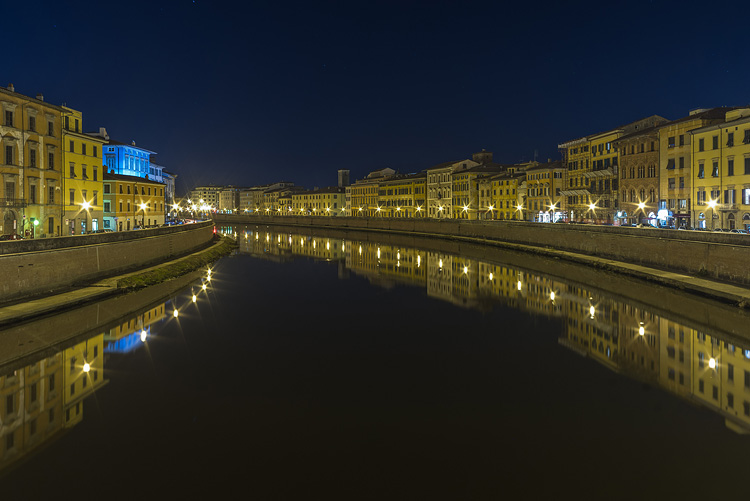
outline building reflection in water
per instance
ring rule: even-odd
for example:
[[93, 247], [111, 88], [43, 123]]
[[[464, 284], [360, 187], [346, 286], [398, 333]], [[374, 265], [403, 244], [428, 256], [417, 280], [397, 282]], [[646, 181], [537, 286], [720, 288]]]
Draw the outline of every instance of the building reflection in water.
[[486, 309], [499, 302], [533, 314], [560, 318], [563, 327], [558, 339], [560, 345], [628, 377], [659, 386], [680, 397], [706, 406], [722, 416], [727, 427], [739, 433], [750, 433], [750, 341], [741, 346], [708, 327], [682, 324], [677, 320], [578, 284], [499, 264], [464, 258], [448, 253], [415, 249], [373, 242], [301, 235], [284, 231], [245, 229], [239, 231], [227, 226], [221, 231], [238, 239], [241, 252], [276, 261], [305, 257], [336, 262], [348, 272], [365, 276], [374, 284], [388, 288], [400, 283], [424, 287], [430, 296], [467, 308]]
[[155, 323], [165, 318], [165, 303], [160, 303], [142, 313], [122, 322], [114, 327], [38, 360], [21, 368], [5, 370], [0, 378], [0, 472], [17, 463], [82, 421], [86, 399], [109, 381], [104, 376], [105, 357], [114, 356], [132, 351], [144, 345]]

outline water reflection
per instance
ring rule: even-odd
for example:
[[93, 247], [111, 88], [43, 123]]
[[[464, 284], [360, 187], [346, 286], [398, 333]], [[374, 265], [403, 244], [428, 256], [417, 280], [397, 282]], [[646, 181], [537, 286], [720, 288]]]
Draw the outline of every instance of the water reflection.
[[[400, 283], [426, 288], [428, 295], [462, 307], [486, 310], [499, 303], [537, 315], [559, 318], [562, 326], [557, 340], [561, 346], [626, 376], [658, 386], [682, 398], [704, 405], [723, 417], [727, 427], [739, 433], [750, 433], [750, 341], [722, 331], [709, 322], [702, 326], [663, 309], [625, 300], [600, 288], [488, 260], [462, 257], [453, 253], [418, 249], [374, 241], [301, 235], [284, 229], [265, 229], [224, 227], [222, 233], [238, 237], [240, 252], [276, 261], [305, 257], [339, 263], [340, 277], [351, 273], [367, 277], [373, 284], [388, 288]], [[744, 324], [732, 332], [744, 332], [745, 321], [740, 314], [735, 322]], [[707, 319], [722, 316], [722, 311], [704, 315]]]
[[83, 418], [83, 401], [108, 382], [104, 377], [104, 334], [98, 334], [20, 368], [6, 371], [0, 378], [0, 399], [2, 406], [0, 417], [0, 470], [15, 464], [65, 431], [81, 422]]
[[[36, 356], [18, 352], [4, 352], [0, 358], [0, 432], [0, 474], [4, 472], [67, 431], [82, 422], [84, 413], [84, 402], [109, 381], [105, 376], [105, 367], [116, 357], [124, 356], [146, 346], [150, 339], [156, 336], [159, 325], [169, 321], [167, 313], [195, 304], [210, 288], [211, 271], [207, 268], [200, 280], [191, 286], [192, 296], [185, 299], [178, 297], [147, 306], [138, 313], [92, 330], [96, 333], [83, 337], [73, 331], [65, 333], [76, 338], [47, 346], [40, 346]], [[60, 325], [79, 324], [77, 318], [91, 318], [91, 310], [83, 309], [6, 330], [0, 334], [20, 339], [19, 332], [32, 331], [37, 339], [43, 340], [49, 331], [58, 330]], [[19, 367], [17, 360], [30, 360], [28, 364]]]

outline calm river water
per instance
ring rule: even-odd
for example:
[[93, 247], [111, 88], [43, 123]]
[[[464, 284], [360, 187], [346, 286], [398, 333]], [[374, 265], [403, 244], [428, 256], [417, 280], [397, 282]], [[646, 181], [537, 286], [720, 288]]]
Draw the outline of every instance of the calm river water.
[[[738, 310], [583, 267], [510, 252], [443, 241], [361, 234], [299, 233], [294, 229], [254, 227], [221, 228], [241, 242], [237, 254], [219, 261], [188, 286], [156, 301], [135, 293], [127, 301], [144, 303], [134, 313], [99, 326], [95, 322], [71, 341], [50, 343], [41, 355], [0, 365], [0, 490], [9, 499], [132, 497], [276, 499], [486, 499], [574, 495], [594, 499], [672, 498], [694, 499], [744, 493], [750, 454], [750, 352], [747, 315]], [[22, 327], [38, 338], [83, 322], [70, 316]], [[100, 305], [97, 316], [114, 309], [118, 301]], [[0, 337], [20, 336], [18, 329], [0, 332]]]

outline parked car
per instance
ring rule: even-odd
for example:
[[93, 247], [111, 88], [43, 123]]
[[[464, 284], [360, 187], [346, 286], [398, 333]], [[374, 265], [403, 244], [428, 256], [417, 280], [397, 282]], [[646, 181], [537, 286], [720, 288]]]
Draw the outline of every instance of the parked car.
[[7, 234], [3, 235], [0, 235], [0, 241], [17, 240], [21, 240], [24, 238], [23, 237], [17, 234]]
[[741, 229], [732, 229], [728, 231], [731, 233], [742, 234], [749, 234], [747, 230]]
[[111, 233], [114, 231], [110, 229], [98, 229], [91, 232], [92, 234], [107, 233]]

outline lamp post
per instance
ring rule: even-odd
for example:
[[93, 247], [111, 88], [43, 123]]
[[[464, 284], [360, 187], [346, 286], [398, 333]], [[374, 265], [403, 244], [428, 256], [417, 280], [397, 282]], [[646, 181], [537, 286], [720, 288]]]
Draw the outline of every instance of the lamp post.
[[597, 208], [595, 203], [590, 203], [588, 206], [589, 211], [593, 212], [593, 220], [595, 224], [596, 222], [596, 214], [595, 212], [596, 208]]
[[143, 203], [142, 202], [139, 206], [139, 208], [142, 212], [142, 218], [140, 226], [143, 227], [144, 227], [145, 221], [145, 214], [147, 206], [147, 204]]
[[714, 223], [713, 221], [714, 217], [714, 213], [717, 202], [716, 200], [708, 200], [707, 204], [711, 210], [711, 228], [710, 228], [713, 232], [714, 227]]
[[88, 219], [89, 211], [91, 207], [91, 205], [88, 201], [84, 201], [81, 205], [83, 211], [84, 210], [85, 211], [84, 222], [84, 226], [86, 230], [81, 232], [83, 235], [83, 233], [87, 233], [89, 228], [88, 223]]
[[641, 218], [641, 223], [645, 216], [646, 215], [645, 210], [646, 204], [643, 202], [639, 202], [637, 205], [638, 209], [640, 210], [642, 215]]
[[524, 220], [524, 216], [523, 212], [524, 208], [523, 204], [518, 204], [516, 207], [517, 211], [520, 212], [520, 220]]

